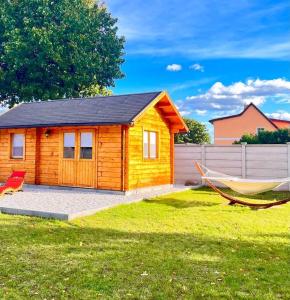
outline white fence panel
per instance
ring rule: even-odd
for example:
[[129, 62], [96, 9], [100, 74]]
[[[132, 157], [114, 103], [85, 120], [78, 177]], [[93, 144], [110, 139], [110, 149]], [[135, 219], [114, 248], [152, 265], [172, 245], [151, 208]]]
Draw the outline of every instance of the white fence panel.
[[263, 160], [258, 160], [256, 161], [246, 161], [246, 168], [249, 169], [259, 169], [268, 170], [269, 173], [270, 171], [269, 170], [273, 169], [288, 170], [287, 165], [285, 162], [276, 160], [267, 160], [266, 162]]
[[[290, 142], [286, 145], [232, 145], [228, 146], [206, 145], [194, 145], [190, 144], [180, 145], [175, 145], [175, 182], [179, 184], [192, 183], [201, 183], [201, 179], [193, 164], [193, 159], [203, 164], [207, 167], [213, 170], [235, 176], [239, 176], [245, 178], [281, 178], [290, 177]], [[279, 188], [282, 190], [290, 190], [290, 184], [286, 184]]]

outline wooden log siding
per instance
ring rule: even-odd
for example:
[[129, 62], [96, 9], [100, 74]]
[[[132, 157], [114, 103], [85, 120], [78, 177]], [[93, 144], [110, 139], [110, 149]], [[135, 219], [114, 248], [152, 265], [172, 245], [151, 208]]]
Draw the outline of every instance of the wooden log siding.
[[[27, 171], [26, 182], [31, 184], [56, 185], [60, 184], [61, 168], [64, 166], [59, 163], [62, 156], [62, 146], [60, 142], [64, 130], [67, 132], [74, 132], [78, 130], [95, 130], [96, 181], [94, 187], [99, 189], [120, 190], [127, 190], [145, 187], [155, 185], [169, 184], [173, 182], [172, 165], [173, 153], [172, 146], [174, 137], [170, 130], [169, 126], [160, 113], [156, 108], [152, 107], [136, 123], [134, 127], [110, 126], [76, 127], [66, 127], [62, 128], [56, 127], [49, 128], [49, 133], [46, 137], [47, 128], [5, 130], [1, 130], [0, 135], [0, 143], [1, 147], [0, 160], [0, 179], [2, 182], [6, 180], [12, 170], [19, 169]], [[151, 160], [143, 160], [143, 131], [144, 129], [158, 132], [158, 155], [157, 159]], [[25, 133], [25, 155], [24, 159], [10, 159], [10, 133]]]
[[[26, 183], [33, 184], [58, 185], [60, 176], [59, 163], [62, 153], [62, 149], [60, 149], [60, 137], [62, 130], [74, 132], [76, 130], [95, 130], [96, 138], [95, 137], [96, 167], [96, 181], [94, 187], [99, 189], [122, 190], [122, 183], [121, 138], [121, 126], [95, 126], [93, 127], [81, 127], [49, 128], [49, 136], [45, 136], [46, 128], [30, 129], [20, 129], [10, 130], [2, 129], [0, 132], [0, 178], [1, 182], [5, 181], [12, 171], [17, 169], [27, 171], [26, 179]], [[10, 133], [25, 133], [25, 155], [24, 159], [12, 159], [10, 156]]]
[[[151, 186], [169, 184], [172, 182], [171, 165], [171, 152], [170, 147], [172, 135], [168, 123], [163, 118], [160, 112], [155, 107], [151, 107], [146, 112], [134, 125], [135, 126], [129, 128], [129, 144], [128, 155], [129, 159], [128, 164], [128, 175], [129, 189], [136, 189]], [[155, 159], [143, 159], [143, 130], [153, 131], [157, 132], [157, 143], [158, 157]]]
[[[17, 169], [26, 170], [27, 172], [26, 178], [26, 182], [31, 183], [35, 183], [35, 163], [36, 141], [35, 137], [36, 133], [36, 129], [17, 129], [15, 130], [5, 129], [0, 131], [0, 181], [4, 182], [13, 170]], [[25, 134], [24, 157], [23, 159], [14, 158], [13, 160], [11, 157], [11, 133], [20, 133]]]
[[59, 128], [49, 128], [50, 132], [48, 137], [45, 136], [46, 129], [40, 128], [38, 131], [39, 146], [38, 144], [39, 152], [39, 156], [38, 163], [36, 168], [37, 172], [36, 183], [48, 185], [54, 185], [58, 184], [59, 166]]
[[[194, 182], [201, 183], [200, 177], [193, 166], [192, 159], [202, 163], [210, 169], [231, 175], [247, 178], [258, 178], [260, 179], [289, 177], [290, 172], [289, 168], [290, 156], [290, 145], [231, 145], [227, 146], [209, 145], [195, 145], [190, 144], [186, 145], [175, 145], [175, 182], [179, 184], [183, 184], [187, 182]], [[280, 190], [290, 190], [289, 184], [286, 184], [280, 187]]]
[[97, 189], [104, 189], [121, 190], [122, 188], [122, 126], [101, 126], [98, 131], [97, 142], [98, 140], [97, 151]]

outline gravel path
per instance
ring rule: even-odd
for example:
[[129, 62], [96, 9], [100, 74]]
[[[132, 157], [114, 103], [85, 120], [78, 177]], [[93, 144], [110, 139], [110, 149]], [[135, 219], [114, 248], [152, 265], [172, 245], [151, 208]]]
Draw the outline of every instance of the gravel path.
[[70, 189], [50, 188], [38, 186], [26, 186], [24, 192], [19, 192], [12, 195], [7, 195], [0, 199], [0, 211], [4, 213], [26, 215], [35, 216], [65, 220], [71, 220], [78, 217], [91, 215], [101, 210], [121, 204], [137, 202], [143, 199], [150, 198], [160, 195], [189, 189], [183, 186], [176, 186], [160, 190], [153, 190], [149, 192], [144, 192], [136, 195], [129, 195], [102, 193], [98, 191], [79, 189]]

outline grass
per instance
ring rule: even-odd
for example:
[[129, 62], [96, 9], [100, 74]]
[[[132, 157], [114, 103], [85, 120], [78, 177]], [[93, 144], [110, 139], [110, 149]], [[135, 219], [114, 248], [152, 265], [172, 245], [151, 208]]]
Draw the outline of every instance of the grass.
[[[227, 206], [220, 197], [204, 187], [195, 191], [187, 191], [128, 205], [124, 205], [101, 212], [93, 216], [79, 219], [68, 223], [57, 221], [35, 218], [0, 215], [0, 236], [1, 240], [0, 269], [0, 299], [187, 299], [290, 299], [290, 251], [289, 246], [290, 204], [267, 210], [253, 210], [243, 207]], [[278, 193], [263, 194], [264, 199], [286, 197]]]

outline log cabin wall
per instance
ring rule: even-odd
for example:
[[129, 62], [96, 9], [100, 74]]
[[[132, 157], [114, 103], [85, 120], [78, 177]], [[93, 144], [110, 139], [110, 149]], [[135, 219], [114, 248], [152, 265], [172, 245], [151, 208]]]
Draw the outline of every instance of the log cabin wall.
[[[30, 129], [14, 129], [16, 130], [8, 129], [1, 129], [0, 132], [0, 181], [5, 182], [13, 170], [23, 170], [27, 171], [26, 182], [31, 184], [35, 183], [35, 167], [36, 163], [35, 159], [36, 149], [36, 128]], [[11, 158], [11, 138], [12, 134], [19, 134], [25, 134], [24, 147], [24, 159], [16, 158]]]
[[[129, 128], [129, 136], [128, 141], [129, 145], [127, 154], [128, 158], [128, 170], [127, 189], [131, 190], [145, 187], [169, 184], [173, 183], [172, 171], [171, 167], [172, 161], [172, 140], [173, 135], [170, 130], [170, 126], [156, 107], [150, 107], [144, 114], [134, 125], [135, 126]], [[157, 146], [158, 156], [156, 159], [143, 159], [143, 130], [157, 132], [158, 140]]]
[[[173, 153], [171, 148], [173, 135], [170, 131], [170, 128], [156, 107], [151, 107], [134, 126], [128, 128], [120, 125], [114, 126], [70, 127], [34, 128], [30, 129], [0, 129], [0, 178], [1, 182], [5, 181], [13, 170], [25, 170], [27, 173], [26, 178], [26, 183], [33, 184], [52, 185], [67, 185], [60, 182], [63, 165], [61, 164], [62, 154], [62, 146], [63, 132], [74, 132], [91, 130], [95, 133], [94, 142], [95, 149], [94, 153], [95, 165], [89, 172], [94, 172], [95, 178], [93, 188], [100, 189], [122, 191], [157, 185], [169, 184], [173, 183], [172, 170]], [[155, 159], [143, 159], [143, 130], [154, 131], [158, 133], [158, 157]], [[11, 135], [14, 133], [21, 133], [25, 134], [25, 147], [23, 159], [11, 159]], [[69, 185], [76, 186], [83, 186], [76, 182]], [[79, 171], [76, 169], [71, 170], [75, 173]], [[50, 134], [45, 135], [48, 129]]]
[[97, 148], [98, 179], [98, 183], [96, 188], [100, 189], [115, 190], [122, 190], [122, 126], [100, 126], [98, 131], [98, 135], [97, 139], [98, 143]]
[[46, 137], [45, 133], [47, 129], [43, 128], [37, 128], [37, 147], [38, 151], [36, 153], [37, 160], [36, 171], [36, 184], [51, 185], [58, 185], [59, 167], [59, 128], [49, 128], [49, 137]]
[[[49, 133], [46, 137], [47, 128], [18, 129], [0, 130], [0, 178], [1, 182], [5, 181], [13, 170], [25, 170], [27, 173], [25, 179], [27, 183], [32, 184], [55, 185], [62, 185], [60, 181], [61, 172], [62, 146], [63, 131], [70, 132], [76, 132], [88, 130], [94, 132], [94, 156], [95, 166], [82, 172], [81, 176], [88, 176], [87, 172], [94, 172], [94, 183], [92, 187], [99, 189], [118, 190], [122, 190], [123, 186], [122, 177], [122, 126], [116, 126], [70, 127], [57, 127], [49, 128]], [[11, 133], [23, 133], [25, 136], [25, 147], [23, 159], [19, 159], [11, 158]], [[79, 178], [77, 182], [71, 186], [85, 186], [78, 183], [83, 179]], [[75, 172], [79, 172], [82, 170], [76, 169], [71, 169]]]

